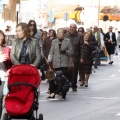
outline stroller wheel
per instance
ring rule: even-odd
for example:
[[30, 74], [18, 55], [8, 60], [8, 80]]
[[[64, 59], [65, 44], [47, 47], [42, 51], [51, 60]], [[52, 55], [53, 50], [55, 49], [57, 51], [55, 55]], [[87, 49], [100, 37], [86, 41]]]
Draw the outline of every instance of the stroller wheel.
[[39, 120], [43, 120], [43, 114], [39, 114]]
[[30, 120], [35, 120], [35, 117], [33, 115]]
[[10, 118], [9, 118], [7, 113], [4, 113], [3, 118], [3, 120], [10, 120]]

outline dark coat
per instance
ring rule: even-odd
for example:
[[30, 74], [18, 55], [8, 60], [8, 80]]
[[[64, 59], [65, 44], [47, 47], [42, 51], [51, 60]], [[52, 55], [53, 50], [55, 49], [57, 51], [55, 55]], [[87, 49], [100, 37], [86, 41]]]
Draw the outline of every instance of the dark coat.
[[95, 49], [95, 45], [94, 47], [92, 40], [91, 42], [90, 40], [88, 45], [84, 44], [83, 44], [81, 48], [80, 59], [83, 59], [85, 61], [82, 63], [79, 64], [86, 64], [91, 65], [92, 64], [92, 60], [93, 58], [92, 53]]
[[97, 53], [101, 51], [100, 49], [100, 45], [98, 45], [98, 41], [96, 39], [94, 35], [92, 35], [89, 40], [89, 42], [90, 40], [93, 47], [94, 45], [95, 49], [93, 52], [93, 53]]
[[55, 39], [50, 39], [48, 38], [44, 40], [43, 43], [42, 47], [44, 56], [47, 58], [48, 58], [48, 57], [52, 43], [52, 41]]
[[[110, 36], [108, 31], [105, 35], [105, 39], [104, 37], [105, 41], [105, 43], [108, 54], [111, 55], [109, 54], [114, 54], [115, 48], [115, 47], [117, 44], [116, 40], [116, 36], [114, 32], [112, 32], [112, 43], [108, 42], [109, 39], [110, 41]], [[108, 40], [106, 40], [107, 37]]]
[[90, 40], [88, 45], [84, 44], [82, 45], [81, 50], [81, 54], [80, 59], [83, 59], [83, 62], [80, 62], [79, 66], [79, 70], [80, 74], [90, 74], [91, 72], [93, 61], [93, 57], [92, 53], [95, 49], [95, 47], [92, 43], [92, 40], [91, 42]]
[[54, 93], [57, 94], [59, 94], [62, 90], [63, 86], [67, 87], [69, 90], [70, 85], [69, 82], [64, 76], [62, 71], [56, 71], [56, 75], [55, 79], [56, 89]]
[[79, 32], [75, 32], [77, 33], [73, 35], [69, 32], [67, 34], [66, 32], [66, 37], [70, 39], [72, 45], [73, 51], [73, 61], [79, 63], [80, 55], [81, 52], [80, 52], [82, 44], [83, 44], [83, 39], [82, 34], [81, 36]]
[[[117, 45], [116, 40], [116, 36], [114, 32], [112, 32], [112, 42], [115, 47]], [[110, 36], [108, 31], [105, 35], [105, 40], [106, 44], [111, 44], [107, 41], [110, 40]], [[108, 40], [106, 40], [107, 37]]]
[[95, 46], [98, 46], [98, 41], [96, 39], [94, 35], [93, 34], [90, 38], [91, 44]]

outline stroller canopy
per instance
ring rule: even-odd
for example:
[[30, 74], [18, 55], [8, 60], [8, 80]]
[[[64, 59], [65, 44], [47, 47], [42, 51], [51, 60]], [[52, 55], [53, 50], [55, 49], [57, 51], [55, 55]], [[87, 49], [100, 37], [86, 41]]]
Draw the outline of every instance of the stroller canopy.
[[35, 87], [38, 88], [38, 86], [39, 86], [41, 81], [39, 72], [38, 71], [36, 67], [28, 65], [17, 65], [13, 66], [10, 70], [8, 78], [8, 85], [10, 85], [17, 82], [25, 82], [31, 84]]

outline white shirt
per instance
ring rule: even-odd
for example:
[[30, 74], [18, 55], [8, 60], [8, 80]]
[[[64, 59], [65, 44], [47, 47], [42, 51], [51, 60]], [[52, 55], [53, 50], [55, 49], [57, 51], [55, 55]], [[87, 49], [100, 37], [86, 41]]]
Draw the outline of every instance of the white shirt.
[[111, 42], [112, 40], [112, 32], [109, 32], [110, 38]]

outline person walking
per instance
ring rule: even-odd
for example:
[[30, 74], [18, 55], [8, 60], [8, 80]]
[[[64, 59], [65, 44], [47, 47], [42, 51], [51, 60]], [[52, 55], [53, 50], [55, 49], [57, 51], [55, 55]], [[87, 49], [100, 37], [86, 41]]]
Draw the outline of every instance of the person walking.
[[81, 47], [83, 43], [82, 35], [78, 32], [77, 33], [77, 28], [76, 24], [71, 24], [70, 27], [70, 29], [68, 33], [66, 33], [66, 37], [70, 39], [72, 46], [73, 51], [73, 55], [72, 58], [73, 56], [74, 68], [69, 71], [69, 78], [72, 83], [72, 86], [71, 86], [73, 90], [73, 91], [77, 91], [77, 77], [78, 77], [79, 63], [80, 55], [81, 51], [80, 53]]
[[11, 67], [10, 56], [10, 48], [7, 46], [5, 46], [5, 35], [3, 31], [1, 29], [0, 31], [0, 116], [1, 118], [2, 108], [2, 104], [3, 92], [3, 88], [5, 81], [5, 75], [7, 70]]
[[113, 64], [113, 55], [115, 51], [115, 47], [117, 46], [116, 37], [116, 35], [113, 31], [113, 27], [111, 26], [110, 25], [109, 30], [105, 35], [105, 43], [106, 47], [109, 57], [109, 64]]
[[100, 61], [100, 57], [101, 51], [100, 46], [102, 46], [104, 48], [105, 47], [104, 42], [104, 37], [102, 33], [100, 32], [98, 27], [96, 26], [94, 26], [94, 34], [95, 38], [98, 43], [98, 45], [96, 45], [96, 49], [95, 60], [94, 67], [97, 68], [97, 66], [101, 64]]
[[41, 47], [43, 43], [41, 39], [41, 34], [42, 34], [40, 30], [37, 29], [37, 26], [35, 21], [34, 20], [30, 20], [28, 23], [29, 28], [30, 32], [30, 36], [38, 40], [39, 42], [40, 47]]
[[48, 59], [48, 57], [50, 50], [52, 42], [56, 37], [56, 31], [52, 29], [49, 30], [49, 36], [43, 41], [43, 45], [42, 49], [43, 47], [43, 52], [44, 56]]
[[95, 49], [94, 45], [92, 45], [93, 43], [90, 37], [90, 34], [86, 32], [83, 37], [84, 37], [83, 40], [84, 38], [84, 43], [81, 48], [80, 55], [80, 61], [79, 70], [80, 74], [81, 82], [80, 86], [83, 86], [85, 83], [85, 87], [88, 87], [88, 83], [89, 77], [91, 73], [93, 61], [92, 58], [93, 60], [92, 55], [92, 53]]
[[48, 60], [49, 64], [51, 62], [53, 62], [53, 68], [55, 71], [60, 70], [62, 71], [65, 77], [67, 77], [68, 64], [69, 56], [73, 55], [72, 54], [72, 46], [70, 41], [71, 40], [65, 37], [65, 33], [63, 28], [59, 28], [57, 31], [57, 38], [52, 41], [52, 43], [49, 55], [48, 56]]

